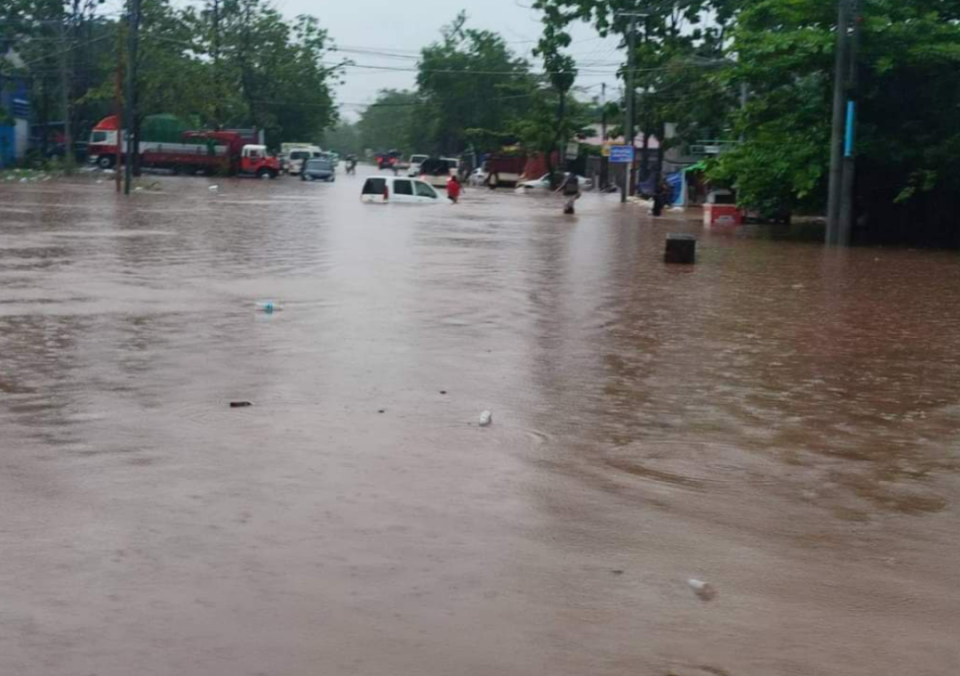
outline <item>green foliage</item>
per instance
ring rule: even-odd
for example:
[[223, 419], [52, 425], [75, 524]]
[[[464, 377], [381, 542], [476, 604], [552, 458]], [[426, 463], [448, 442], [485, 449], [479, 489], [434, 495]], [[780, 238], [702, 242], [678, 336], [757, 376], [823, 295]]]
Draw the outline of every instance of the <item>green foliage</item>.
[[416, 148], [416, 140], [412, 135], [418, 124], [416, 115], [419, 105], [419, 98], [414, 92], [393, 90], [382, 90], [375, 102], [367, 108], [356, 126], [360, 144], [364, 150], [383, 151], [397, 149], [408, 155], [413, 152], [425, 152]]
[[529, 72], [529, 63], [511, 53], [502, 37], [492, 32], [466, 28], [467, 16], [461, 12], [452, 23], [443, 29], [442, 39], [423, 49], [418, 67], [417, 85], [421, 103], [416, 122], [424, 127], [421, 152], [459, 153], [472, 143], [495, 145], [497, 136], [507, 130], [511, 123], [523, 115], [528, 103], [534, 81]]
[[452, 23], [443, 28], [441, 38], [422, 50], [418, 68], [416, 92], [384, 90], [373, 104], [366, 109], [357, 125], [363, 149], [383, 150], [398, 149], [406, 154], [417, 153], [456, 155], [468, 149], [484, 151], [493, 150], [516, 140], [514, 129], [517, 122], [528, 115], [532, 100], [538, 95], [535, 78], [529, 73], [529, 64], [511, 52], [502, 38], [495, 33], [467, 28], [467, 16], [460, 12]]
[[[734, 100], [731, 82], [719, 75], [729, 65], [725, 51], [729, 27], [739, 3], [735, 0], [650, 0], [640, 3], [629, 0], [537, 0], [533, 5], [544, 12], [544, 40], [559, 41], [568, 40], [567, 27], [575, 21], [585, 21], [594, 25], [601, 35], [621, 35], [624, 48], [628, 43], [630, 17], [623, 13], [643, 12], [646, 16], [636, 18], [636, 40], [634, 77], [637, 129], [645, 135], [657, 135], [664, 150], [674, 144], [723, 135]], [[666, 123], [672, 123], [678, 134], [674, 139], [665, 139]], [[628, 74], [625, 64], [620, 74], [626, 83]]]
[[[330, 87], [341, 71], [323, 64], [331, 45], [326, 33], [312, 16], [301, 16], [290, 22], [265, 0], [220, 0], [216, 16], [209, 0], [203, 9], [170, 0], [143, 0], [141, 13], [136, 100], [139, 120], [151, 114], [168, 113], [185, 119], [198, 118], [204, 125], [234, 127], [257, 126], [266, 130], [269, 143], [276, 145], [282, 140], [317, 140], [337, 118]], [[0, 38], [10, 39], [26, 63], [23, 73], [31, 77], [34, 109], [39, 120], [60, 120], [61, 79], [59, 70], [64, 53], [78, 139], [101, 118], [113, 112], [118, 40], [126, 47], [125, 26], [120, 21], [97, 15], [98, 3], [78, 3], [55, 0], [9, 0], [0, 6], [0, 23]]]
[[[329, 38], [314, 17], [301, 15], [292, 24], [285, 21], [279, 11], [263, 0], [226, 0], [222, 7], [221, 62], [216, 79], [228, 83], [227, 91], [239, 93], [243, 106], [238, 106], [244, 118], [267, 130], [268, 140], [276, 144], [281, 140], [300, 141], [315, 141], [321, 138], [324, 130], [335, 123], [337, 117], [329, 84], [338, 77], [338, 69], [323, 65], [322, 59], [330, 49]], [[241, 124], [236, 112], [228, 110], [225, 115], [231, 124]]]
[[364, 149], [360, 139], [360, 133], [357, 125], [347, 122], [341, 120], [336, 126], [326, 131], [323, 138], [322, 147], [329, 150], [336, 152], [343, 156], [349, 154], [361, 155]]
[[[960, 191], [960, 173], [954, 169], [960, 148], [960, 16], [960, 3], [931, 0], [860, 0], [861, 30], [858, 64], [860, 95], [857, 133], [859, 206], [878, 223], [890, 218], [892, 204], [916, 205], [939, 194]], [[736, 124], [745, 141], [734, 153], [723, 156], [711, 171], [712, 176], [729, 180], [738, 188], [740, 201], [752, 207], [821, 208], [825, 202], [829, 164], [829, 130], [837, 5], [816, 0], [758, 0], [744, 4], [732, 39], [738, 60], [729, 77], [749, 84], [751, 100]]]

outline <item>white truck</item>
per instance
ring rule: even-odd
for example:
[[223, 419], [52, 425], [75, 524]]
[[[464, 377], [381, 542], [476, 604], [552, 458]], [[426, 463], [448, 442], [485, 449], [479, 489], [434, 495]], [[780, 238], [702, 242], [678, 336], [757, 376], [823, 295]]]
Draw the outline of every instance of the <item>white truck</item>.
[[324, 153], [320, 147], [312, 144], [304, 143], [283, 143], [281, 146], [281, 153], [287, 173], [291, 175], [297, 175], [301, 173], [305, 160], [323, 157]]

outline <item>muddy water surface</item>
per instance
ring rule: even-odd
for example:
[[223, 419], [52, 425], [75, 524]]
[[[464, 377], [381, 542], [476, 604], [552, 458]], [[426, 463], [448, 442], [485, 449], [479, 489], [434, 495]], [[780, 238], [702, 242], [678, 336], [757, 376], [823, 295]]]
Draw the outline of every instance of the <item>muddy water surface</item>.
[[[637, 676], [943, 676], [960, 672], [960, 260], [955, 254], [865, 249], [836, 254], [810, 243], [706, 234], [678, 214], [655, 224], [613, 197], [585, 196], [575, 218], [562, 218], [555, 200], [469, 190], [459, 206], [360, 205], [359, 180], [341, 176], [336, 185], [226, 180], [212, 193], [205, 179], [165, 178], [126, 201], [95, 180], [0, 187], [0, 674], [51, 676], [454, 676]], [[661, 263], [664, 235], [673, 230], [701, 234], [699, 264], [690, 270]], [[705, 602], [688, 587], [690, 577], [709, 581], [719, 593]], [[254, 305], [270, 298], [283, 310], [267, 316]], [[483, 409], [494, 411], [492, 427], [475, 424]]]

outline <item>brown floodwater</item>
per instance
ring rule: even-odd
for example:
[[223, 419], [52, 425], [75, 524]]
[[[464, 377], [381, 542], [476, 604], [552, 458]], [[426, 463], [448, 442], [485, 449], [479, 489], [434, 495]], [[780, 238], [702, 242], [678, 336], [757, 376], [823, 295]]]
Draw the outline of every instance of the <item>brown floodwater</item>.
[[[575, 217], [561, 217], [559, 199], [469, 189], [458, 206], [362, 205], [359, 179], [341, 176], [336, 184], [227, 180], [147, 178], [155, 186], [124, 199], [93, 178], [0, 186], [0, 675], [23, 676], [532, 676], [945, 676], [960, 673], [960, 261], [955, 253], [878, 249], [826, 251], [819, 244], [760, 230], [741, 236], [704, 233], [692, 215], [674, 214], [656, 223], [614, 196], [586, 195]], [[694, 268], [664, 266], [661, 253], [667, 232], [697, 232], [700, 258]], [[708, 581], [717, 595], [695, 594], [689, 579]], [[255, 305], [269, 298], [283, 307], [268, 315]], [[494, 412], [491, 427], [476, 424], [484, 409]]]

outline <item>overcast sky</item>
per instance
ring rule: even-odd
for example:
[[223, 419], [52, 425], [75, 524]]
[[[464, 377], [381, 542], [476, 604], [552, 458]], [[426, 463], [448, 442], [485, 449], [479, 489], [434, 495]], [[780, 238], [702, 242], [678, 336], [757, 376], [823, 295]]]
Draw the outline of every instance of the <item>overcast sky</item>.
[[[540, 65], [529, 54], [541, 31], [539, 13], [529, 8], [529, 0], [275, 0], [276, 5], [288, 18], [304, 12], [316, 16], [338, 46], [355, 51], [342, 53], [359, 65], [414, 69], [419, 49], [438, 38], [441, 27], [451, 21], [461, 9], [468, 13], [468, 26], [498, 31], [518, 54], [530, 58], [536, 67]], [[619, 86], [614, 73], [624, 55], [617, 47], [617, 39], [600, 39], [590, 26], [580, 25], [572, 31], [574, 42], [569, 51], [588, 72], [578, 78], [579, 98], [587, 99], [600, 95], [600, 82], [607, 82], [607, 98], [616, 98]], [[415, 73], [356, 67], [347, 70], [345, 83], [337, 89], [336, 96], [345, 117], [354, 119], [364, 104], [372, 102], [379, 90], [386, 88], [410, 88], [414, 86]], [[362, 50], [390, 51], [391, 57], [358, 52]]]
[[[420, 49], [439, 38], [441, 27], [451, 22], [460, 10], [467, 11], [469, 27], [492, 30], [502, 35], [518, 56], [527, 57], [537, 71], [542, 64], [529, 53], [541, 32], [540, 13], [529, 8], [530, 0], [272, 0], [273, 4], [290, 20], [299, 14], [310, 14], [317, 17], [336, 45], [350, 51], [331, 56], [330, 62], [349, 57], [358, 66], [347, 69], [344, 84], [336, 88], [336, 99], [345, 118], [355, 120], [365, 105], [374, 100], [379, 90], [413, 88], [415, 84], [415, 67]], [[601, 83], [607, 83], [607, 100], [619, 97], [621, 85], [615, 74], [625, 55], [616, 38], [601, 39], [592, 27], [580, 24], [571, 28], [573, 43], [568, 51], [575, 58], [580, 69], [575, 95], [584, 101], [601, 95]], [[100, 11], [115, 15], [121, 13], [125, 4], [122, 0], [107, 0]], [[173, 0], [178, 5], [203, 5], [206, 0]], [[370, 54], [370, 50], [389, 52], [389, 56]], [[402, 70], [379, 70], [375, 67], [397, 69]]]

